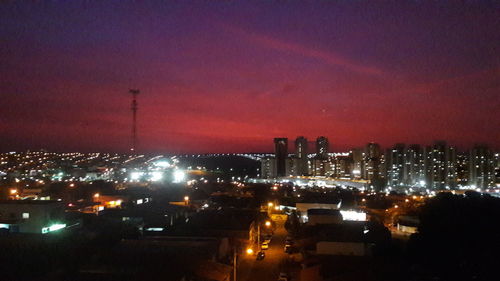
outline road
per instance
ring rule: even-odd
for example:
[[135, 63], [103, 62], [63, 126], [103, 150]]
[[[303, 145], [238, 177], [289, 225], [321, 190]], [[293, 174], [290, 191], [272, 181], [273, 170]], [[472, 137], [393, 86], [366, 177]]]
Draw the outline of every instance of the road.
[[289, 256], [284, 251], [285, 241], [287, 234], [283, 224], [278, 224], [276, 228], [268, 250], [265, 250], [266, 255], [264, 259], [259, 261], [253, 256], [242, 256], [238, 268], [238, 276], [237, 281], [277, 281], [280, 272], [286, 272], [287, 270], [286, 262]]

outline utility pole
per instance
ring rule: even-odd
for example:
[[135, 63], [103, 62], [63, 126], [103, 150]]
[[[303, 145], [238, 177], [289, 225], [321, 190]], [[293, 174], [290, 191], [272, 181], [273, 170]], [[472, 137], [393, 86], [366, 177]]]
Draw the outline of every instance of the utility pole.
[[129, 92], [132, 96], [132, 101], [131, 108], [133, 116], [132, 127], [132, 144], [131, 151], [134, 152], [136, 151], [137, 139], [137, 124], [136, 126], [137, 118], [137, 109], [138, 111], [137, 95], [141, 92], [137, 89], [130, 89]]

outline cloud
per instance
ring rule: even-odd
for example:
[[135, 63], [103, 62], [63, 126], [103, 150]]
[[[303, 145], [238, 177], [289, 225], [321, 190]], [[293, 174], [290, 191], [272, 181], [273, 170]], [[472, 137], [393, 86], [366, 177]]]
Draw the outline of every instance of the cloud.
[[354, 62], [330, 51], [327, 52], [284, 41], [253, 32], [248, 32], [240, 28], [223, 24], [223, 29], [235, 34], [248, 41], [259, 46], [284, 52], [288, 52], [303, 56], [305, 57], [317, 59], [327, 64], [343, 68], [358, 73], [379, 76], [384, 75], [384, 71], [375, 67], [362, 65]]

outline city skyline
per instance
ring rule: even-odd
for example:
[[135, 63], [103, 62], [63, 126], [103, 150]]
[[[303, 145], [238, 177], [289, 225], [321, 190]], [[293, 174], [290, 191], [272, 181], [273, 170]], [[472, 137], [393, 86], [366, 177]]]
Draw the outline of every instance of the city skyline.
[[500, 40], [496, 2], [458, 3], [421, 3], [406, 1], [391, 4], [339, 2], [281, 4], [277, 3], [210, 2], [184, 3], [157, 1], [121, 4], [74, 1], [69, 3], [2, 3], [0, 7], [1, 39], [0, 94], [4, 105], [0, 113], [1, 146], [2, 151], [25, 150], [128, 152], [130, 145], [131, 116], [128, 89], [140, 89], [138, 117], [138, 152], [194, 153], [272, 151], [271, 139], [278, 136], [328, 136], [333, 151], [344, 151], [374, 141], [387, 148], [396, 143], [430, 144], [437, 140], [445, 140], [461, 149], [471, 148], [477, 143], [485, 143], [498, 151], [500, 135], [499, 55], [497, 51]]

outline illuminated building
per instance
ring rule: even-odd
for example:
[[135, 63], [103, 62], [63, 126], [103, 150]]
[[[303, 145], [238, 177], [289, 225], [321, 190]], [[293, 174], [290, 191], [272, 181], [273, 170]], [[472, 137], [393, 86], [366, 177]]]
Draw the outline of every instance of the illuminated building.
[[261, 178], [267, 179], [268, 178], [275, 178], [276, 176], [276, 162], [274, 157], [266, 157], [261, 159]]
[[275, 149], [275, 154], [276, 176], [278, 177], [282, 177], [286, 176], [286, 161], [288, 157], [288, 139], [286, 138], [276, 138], [274, 139]]
[[333, 161], [331, 169], [331, 174], [332, 172], [333, 177], [343, 179], [350, 179], [351, 177], [351, 164], [352, 160], [351, 157], [347, 156], [337, 156], [332, 159]]
[[381, 173], [380, 169], [381, 161], [381, 153], [379, 144], [375, 143], [367, 143], [365, 150], [365, 164], [364, 171], [363, 175], [364, 179], [371, 181], [375, 179], [378, 179]]
[[414, 144], [408, 146], [405, 151], [404, 168], [404, 183], [409, 186], [413, 186], [418, 185], [423, 181], [425, 181], [425, 165], [424, 152], [420, 145]]
[[498, 187], [499, 185], [500, 187], [500, 153], [495, 153], [494, 156], [494, 167], [495, 181]]
[[64, 204], [58, 201], [34, 200], [9, 200], [7, 201], [0, 201], [0, 229], [6, 229], [11, 233], [24, 233], [43, 234], [56, 231], [66, 227], [64, 219]]
[[312, 175], [315, 176], [331, 176], [334, 174], [332, 170], [332, 166], [330, 160], [328, 159], [313, 159], [312, 161], [313, 171]]
[[426, 186], [435, 189], [441, 189], [452, 188], [456, 186], [457, 180], [456, 161], [457, 161], [455, 148], [447, 145], [445, 141], [437, 141], [433, 146], [426, 149], [425, 158], [426, 171], [427, 175]]
[[353, 149], [351, 152], [353, 164], [352, 163], [352, 168], [351, 175], [353, 179], [363, 179], [365, 174], [365, 154], [362, 149]]
[[457, 154], [457, 184], [460, 186], [467, 186], [469, 182], [469, 153], [459, 153], [461, 154]]
[[394, 187], [401, 186], [405, 183], [403, 182], [404, 174], [404, 168], [403, 168], [405, 161], [404, 152], [405, 148], [404, 144], [399, 143], [399, 144], [394, 145], [392, 149], [388, 149], [386, 154], [387, 158], [386, 160], [387, 172], [387, 185], [390, 187]]
[[296, 138], [295, 143], [295, 174], [293, 175], [297, 175], [300, 176], [309, 174], [308, 167], [308, 147], [307, 140], [304, 136], [300, 136]]
[[494, 187], [495, 182], [494, 165], [494, 156], [492, 152], [487, 146], [483, 145], [477, 145], [470, 151], [469, 170], [469, 185], [477, 188], [484, 189]]
[[322, 136], [321, 136], [317, 138], [316, 143], [316, 158], [319, 159], [325, 160], [328, 159], [329, 143], [328, 139], [326, 137]]

